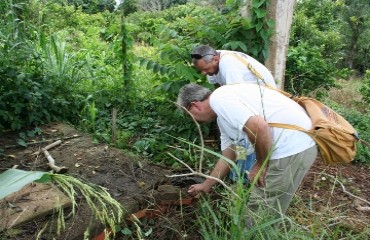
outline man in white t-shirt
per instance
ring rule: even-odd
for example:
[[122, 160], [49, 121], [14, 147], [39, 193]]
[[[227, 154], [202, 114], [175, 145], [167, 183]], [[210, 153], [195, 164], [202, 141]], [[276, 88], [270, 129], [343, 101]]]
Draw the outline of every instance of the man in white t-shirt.
[[[284, 213], [288, 207], [296, 190], [315, 159], [317, 154], [317, 146], [311, 137], [300, 131], [269, 127], [268, 122], [291, 124], [299, 126], [305, 129], [310, 129], [313, 124], [303, 108], [291, 99], [272, 89], [254, 84], [240, 84], [226, 85], [216, 89], [213, 93], [208, 89], [196, 84], [188, 84], [181, 88], [178, 97], [177, 103], [188, 110], [197, 122], [210, 122], [216, 118], [221, 134], [221, 148], [223, 156], [235, 161], [234, 141], [244, 140], [253, 144], [256, 154], [256, 161], [249, 174], [249, 180], [252, 182], [261, 168], [261, 173], [252, 192], [248, 205], [252, 210], [259, 206], [258, 199], [263, 199], [272, 209]], [[190, 186], [188, 191], [190, 194], [207, 193], [218, 182], [208, 177], [203, 183]], [[228, 164], [220, 158], [211, 173], [213, 177], [222, 178], [226, 176], [230, 169]], [[264, 165], [266, 158], [268, 162]]]
[[193, 65], [203, 74], [207, 76], [208, 81], [217, 87], [229, 84], [240, 83], [261, 83], [261, 81], [258, 82], [257, 77], [250, 70], [242, 59], [248, 63], [259, 73], [266, 83], [276, 88], [276, 84], [270, 71], [262, 64], [247, 54], [235, 51], [221, 50], [216, 50], [209, 46], [205, 45], [200, 45], [193, 49], [191, 54]]

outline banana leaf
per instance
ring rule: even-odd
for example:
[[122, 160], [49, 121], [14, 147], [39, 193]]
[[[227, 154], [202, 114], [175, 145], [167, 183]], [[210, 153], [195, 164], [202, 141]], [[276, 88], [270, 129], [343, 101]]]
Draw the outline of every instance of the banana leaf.
[[26, 185], [33, 182], [42, 182], [42, 183], [46, 182], [51, 181], [51, 173], [44, 172], [38, 171], [26, 171], [15, 169], [9, 169], [4, 172], [0, 174], [0, 199], [1, 199], [19, 190], [25, 186]]

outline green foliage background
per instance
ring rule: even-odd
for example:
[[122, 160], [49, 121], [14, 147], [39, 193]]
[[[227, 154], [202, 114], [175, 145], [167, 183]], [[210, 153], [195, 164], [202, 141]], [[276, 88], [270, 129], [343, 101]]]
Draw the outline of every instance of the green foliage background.
[[[25, 127], [35, 126], [52, 121], [67, 121], [92, 134], [99, 141], [111, 142], [111, 110], [116, 109], [118, 113], [118, 129], [116, 145], [121, 148], [132, 150], [145, 155], [154, 161], [174, 165], [178, 164], [166, 153], [170, 151], [190, 161], [191, 152], [170, 136], [182, 137], [198, 143], [199, 138], [193, 122], [179, 113], [173, 102], [180, 87], [189, 82], [196, 82], [210, 87], [202, 76], [191, 67], [189, 53], [196, 43], [209, 44], [216, 48], [243, 51], [263, 62], [268, 55], [269, 39], [272, 33], [273, 22], [267, 18], [266, 6], [270, 3], [265, 0], [251, 0], [251, 15], [249, 19], [240, 15], [241, 1], [184, 1], [166, 1], [166, 8], [154, 11], [143, 11], [138, 1], [126, 1], [116, 9], [112, 9], [112, 1], [105, 1], [104, 7], [96, 0], [87, 5], [85, 1], [6, 0], [0, 3], [1, 20], [0, 49], [0, 74], [1, 78], [0, 93], [0, 130], [19, 130]], [[315, 94], [319, 99], [326, 96], [326, 90], [337, 86], [336, 78], [348, 78], [354, 74], [364, 74], [368, 68], [369, 37], [369, 7], [364, 0], [351, 1], [306, 0], [299, 1], [295, 11], [288, 54], [285, 89], [298, 94]], [[363, 111], [343, 109], [343, 113], [360, 131], [363, 138], [369, 142], [368, 125], [362, 116]], [[203, 125], [202, 129], [207, 139], [217, 139], [217, 131], [214, 125]], [[360, 148], [358, 160], [368, 162], [368, 150]], [[365, 77], [362, 93], [364, 101], [368, 101], [368, 82]]]
[[[154, 162], [179, 167], [178, 163], [169, 153], [185, 161], [191, 166], [196, 166], [199, 152], [189, 147], [191, 142], [199, 145], [200, 141], [197, 129], [191, 119], [182, 115], [174, 103], [179, 88], [190, 81], [211, 87], [202, 76], [191, 67], [189, 53], [196, 44], [209, 44], [216, 48], [243, 51], [263, 62], [267, 58], [273, 22], [266, 17], [269, 0], [250, 0], [251, 10], [250, 18], [241, 17], [240, 8], [243, 1], [235, 0], [213, 0], [205, 1], [187, 0], [159, 1], [164, 4], [154, 11], [145, 11], [138, 0], [126, 0], [118, 8], [113, 7], [115, 1], [59, 0], [2, 0], [0, 6], [0, 131], [20, 131], [19, 145], [26, 146], [28, 138], [40, 133], [39, 125], [53, 121], [65, 121], [73, 124], [81, 130], [92, 134], [96, 141], [108, 143], [122, 149], [136, 152]], [[285, 89], [293, 93], [313, 96], [323, 101], [340, 113], [354, 125], [362, 139], [370, 142], [370, 79], [369, 64], [370, 10], [367, 0], [303, 0], [296, 3], [287, 60]], [[235, 199], [225, 193], [226, 202], [210, 201], [202, 203], [198, 226], [204, 239], [220, 239], [245, 237], [243, 212], [248, 198], [248, 189], [240, 182], [237, 191], [241, 199]], [[275, 224], [260, 216], [260, 226], [249, 232], [247, 237], [268, 236], [277, 239], [296, 239], [298, 235], [312, 240], [318, 237], [330, 239], [357, 236], [356, 231], [349, 231], [347, 226], [327, 224], [327, 230], [320, 224], [309, 229], [294, 224], [287, 229], [269, 228]], [[339, 87], [338, 79], [350, 82], [352, 78], [361, 79], [361, 87], [356, 93], [362, 99], [350, 109], [342, 104], [353, 100], [344, 98], [337, 102], [330, 99], [329, 91]], [[215, 123], [201, 126], [205, 139], [210, 140], [206, 147], [218, 151], [218, 132]], [[370, 165], [370, 150], [359, 143], [356, 161]], [[117, 140], [112, 139], [112, 110], [117, 110]], [[217, 154], [206, 155], [205, 169], [212, 165]]]

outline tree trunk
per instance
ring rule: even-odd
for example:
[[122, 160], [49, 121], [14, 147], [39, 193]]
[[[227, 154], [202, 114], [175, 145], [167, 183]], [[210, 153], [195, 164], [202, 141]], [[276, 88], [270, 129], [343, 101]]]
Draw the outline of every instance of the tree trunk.
[[269, 56], [265, 63], [266, 67], [271, 71], [279, 88], [282, 89], [284, 88], [285, 75], [286, 61], [286, 57], [289, 44], [290, 29], [292, 22], [294, 8], [296, 0], [270, 0], [270, 3], [268, 7], [268, 17], [273, 20], [274, 20], [275, 24], [274, 34], [271, 39], [271, 44], [269, 50]]

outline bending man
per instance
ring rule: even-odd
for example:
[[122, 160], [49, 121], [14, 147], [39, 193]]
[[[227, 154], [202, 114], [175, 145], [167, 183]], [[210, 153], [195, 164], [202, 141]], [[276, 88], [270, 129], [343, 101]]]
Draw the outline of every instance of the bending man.
[[[256, 185], [252, 190], [248, 207], [253, 208], [258, 207], [257, 200], [262, 199], [267, 205], [280, 212], [285, 213], [295, 193], [303, 178], [315, 160], [317, 153], [317, 147], [312, 138], [300, 131], [269, 127], [268, 122], [291, 124], [307, 129], [311, 128], [311, 121], [304, 109], [295, 102], [277, 91], [254, 84], [240, 84], [226, 85], [216, 89], [213, 93], [208, 89], [196, 84], [188, 84], [181, 89], [178, 96], [178, 104], [187, 109], [198, 122], [210, 122], [216, 118], [221, 134], [221, 149], [224, 156], [235, 161], [234, 142], [244, 140], [251, 143], [254, 147], [256, 154], [256, 162], [249, 173], [249, 178], [252, 182], [261, 168], [262, 173], [257, 180]], [[203, 183], [190, 186], [188, 192], [193, 195], [202, 192], [207, 193], [217, 182], [211, 179], [206, 179]], [[230, 170], [228, 164], [220, 158], [211, 173], [213, 177], [222, 178], [226, 176]], [[264, 161], [268, 161], [265, 168], [262, 168]]]
[[216, 50], [209, 46], [205, 45], [199, 45], [193, 49], [191, 56], [193, 65], [203, 74], [207, 76], [208, 81], [217, 87], [229, 84], [242, 83], [252, 83], [256, 84], [262, 82], [257, 80], [256, 74], [251, 71], [246, 64], [247, 63], [251, 65], [261, 76], [267, 84], [276, 87], [276, 84], [270, 71], [262, 64], [250, 56], [244, 53], [235, 51], [223, 50]]

